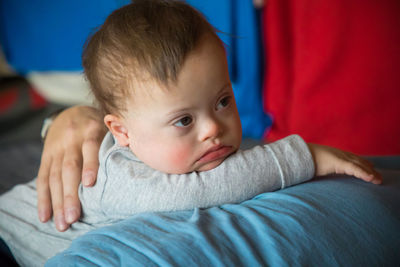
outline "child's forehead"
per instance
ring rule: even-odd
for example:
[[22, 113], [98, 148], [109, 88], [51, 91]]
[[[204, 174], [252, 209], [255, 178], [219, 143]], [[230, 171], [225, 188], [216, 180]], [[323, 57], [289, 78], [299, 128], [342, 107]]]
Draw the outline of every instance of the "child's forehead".
[[[218, 69], [217, 73], [225, 73], [226, 64], [219, 64], [220, 60], [226, 60], [224, 47], [220, 41], [208, 36], [204, 36], [200, 42], [187, 54], [180, 65], [180, 69], [175, 78], [171, 77], [166, 81], [162, 81], [147, 71], [140, 68], [140, 66], [136, 66], [132, 71], [132, 77], [129, 90], [132, 97], [129, 102], [141, 102], [145, 101], [149, 102], [156, 101], [158, 96], [167, 96], [172, 94], [176, 97], [178, 97], [185, 94], [189, 87], [195, 87], [198, 85], [204, 86], [204, 81], [211, 80], [215, 76], [215, 72], [201, 71], [211, 64], [204, 65], [204, 62], [214, 62], [213, 67], [218, 66], [222, 66], [223, 70]], [[199, 81], [196, 77], [200, 75], [200, 72], [204, 74]], [[221, 55], [221, 56], [216, 63], [214, 59], [218, 58], [217, 54]], [[215, 53], [215, 50], [224, 51]], [[221, 82], [226, 83], [225, 79]], [[222, 59], [222, 53], [224, 58]]]
[[159, 81], [155, 78], [149, 77], [149, 76], [145, 79], [136, 79], [131, 83], [127, 99], [131, 103], [137, 103], [152, 102], [157, 101], [157, 96], [162, 95], [167, 95], [172, 93], [177, 90], [176, 87], [176, 82], [170, 81], [166, 83]]
[[[195, 55], [204, 59], [215, 56], [216, 55], [204, 53], [199, 53], [197, 52], [206, 45], [202, 42], [194, 49], [187, 54], [184, 58], [182, 62], [179, 66], [179, 71], [175, 77], [169, 77], [165, 82], [159, 79], [153, 75], [148, 71], [142, 69], [137, 64], [131, 72], [132, 74], [132, 84], [135, 89], [134, 91], [139, 90], [151, 91], [158, 90], [165, 92], [173, 91], [176, 87], [182, 74], [183, 70], [187, 65], [191, 58]], [[219, 49], [223, 49], [223, 47], [215, 45]]]

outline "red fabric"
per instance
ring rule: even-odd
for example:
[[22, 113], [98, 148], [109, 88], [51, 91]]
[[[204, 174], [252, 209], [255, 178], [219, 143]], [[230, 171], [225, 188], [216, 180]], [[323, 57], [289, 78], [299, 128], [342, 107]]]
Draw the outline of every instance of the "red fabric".
[[0, 91], [0, 114], [5, 113], [11, 109], [16, 103], [19, 96], [19, 91], [16, 89], [18, 88], [11, 88], [6, 90]]
[[266, 66], [264, 90], [264, 102], [266, 111], [271, 114], [274, 120], [273, 126], [266, 135], [267, 141], [273, 141], [293, 133], [300, 134], [306, 141], [329, 145], [361, 154], [378, 155], [400, 154], [400, 0], [268, 0], [263, 19], [266, 54]]
[[44, 97], [43, 97], [34, 90], [35, 89], [31, 87], [30, 86], [28, 90], [30, 97], [30, 102], [31, 108], [35, 109], [39, 109], [44, 108], [47, 104], [47, 102]]

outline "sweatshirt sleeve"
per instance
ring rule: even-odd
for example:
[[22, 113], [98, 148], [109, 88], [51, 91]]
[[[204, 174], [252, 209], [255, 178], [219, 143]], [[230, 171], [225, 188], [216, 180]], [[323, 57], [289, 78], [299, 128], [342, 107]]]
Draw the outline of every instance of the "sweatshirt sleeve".
[[314, 166], [312, 157], [305, 142], [298, 135], [293, 135], [273, 143], [242, 151], [240, 150], [226, 159], [222, 164], [212, 170], [185, 174], [166, 174], [155, 170], [142, 163], [128, 149], [110, 149], [101, 160], [97, 184], [92, 188], [80, 187], [80, 194], [84, 215], [89, 222], [111, 222], [126, 218], [134, 214], [142, 212], [174, 211], [208, 207], [230, 203], [238, 203], [251, 198], [263, 192], [272, 191], [300, 183], [314, 177]]

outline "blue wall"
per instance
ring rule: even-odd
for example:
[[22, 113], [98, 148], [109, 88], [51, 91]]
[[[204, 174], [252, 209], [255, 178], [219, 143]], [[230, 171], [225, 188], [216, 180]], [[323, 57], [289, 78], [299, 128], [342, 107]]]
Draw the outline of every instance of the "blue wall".
[[[59, 0], [55, 1], [47, 0], [2, 0], [0, 4], [0, 41], [8, 61], [19, 73], [24, 74], [32, 70], [39, 71], [57, 70], [62, 71], [78, 71], [82, 69], [81, 62], [82, 48], [88, 35], [103, 23], [108, 14], [117, 8], [130, 2], [126, 0]], [[259, 24], [256, 10], [252, 7], [252, 1], [234, 0], [187, 0], [190, 4], [202, 11], [212, 24], [219, 30], [223, 32], [220, 36], [227, 46], [229, 68], [236, 98], [243, 126], [244, 137], [261, 138], [265, 128], [270, 124], [269, 118], [262, 112], [261, 81], [262, 58], [260, 42]]]

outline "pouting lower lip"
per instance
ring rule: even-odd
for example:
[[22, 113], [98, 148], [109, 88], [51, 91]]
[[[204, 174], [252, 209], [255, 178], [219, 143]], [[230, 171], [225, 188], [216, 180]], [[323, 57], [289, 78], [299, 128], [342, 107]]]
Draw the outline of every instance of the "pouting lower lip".
[[220, 146], [212, 149], [205, 153], [198, 161], [201, 162], [207, 162], [219, 159], [225, 157], [231, 153], [232, 151], [232, 147], [228, 146]]

